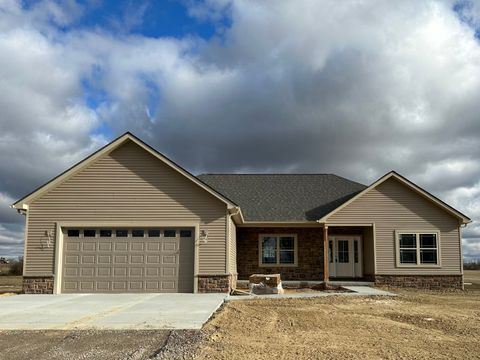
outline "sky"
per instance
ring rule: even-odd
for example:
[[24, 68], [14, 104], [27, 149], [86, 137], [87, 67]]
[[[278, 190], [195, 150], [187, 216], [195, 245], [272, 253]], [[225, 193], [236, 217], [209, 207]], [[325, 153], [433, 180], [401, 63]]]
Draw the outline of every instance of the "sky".
[[461, 231], [465, 260], [480, 259], [480, 0], [408, 0], [396, 1], [374, 0], [203, 0], [32, 1], [0, 0], [0, 256], [22, 255], [24, 218], [8, 206], [122, 133], [130, 131], [192, 172], [307, 173], [334, 173], [368, 185], [392, 168], [475, 220]]

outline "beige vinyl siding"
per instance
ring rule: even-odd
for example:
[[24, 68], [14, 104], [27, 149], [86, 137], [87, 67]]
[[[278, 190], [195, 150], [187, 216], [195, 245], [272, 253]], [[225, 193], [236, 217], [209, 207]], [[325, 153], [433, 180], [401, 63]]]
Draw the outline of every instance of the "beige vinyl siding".
[[54, 246], [47, 249], [45, 231], [55, 233], [56, 222], [118, 222], [123, 221], [131, 223], [159, 221], [163, 223], [170, 221], [200, 223], [200, 230], [208, 230], [208, 241], [199, 245], [199, 273], [210, 274], [225, 274], [226, 258], [226, 205], [203, 189], [129, 140], [123, 145], [106, 155], [31, 203], [29, 207], [29, 219], [26, 249], [25, 268], [25, 275], [29, 276], [53, 274], [54, 270]]
[[[461, 274], [460, 236], [458, 231], [459, 220], [414, 191], [395, 179], [388, 179], [327, 219], [328, 223], [343, 224], [368, 223], [375, 223], [376, 231], [376, 254], [377, 274], [394, 275], [399, 274]], [[396, 267], [395, 231], [440, 231], [441, 268], [411, 267]]]
[[237, 255], [236, 246], [237, 248], [236, 239], [236, 226], [232, 219], [230, 217], [229, 220], [229, 240], [230, 244], [229, 253], [230, 261], [229, 259], [230, 267], [229, 272], [233, 274], [237, 274]]

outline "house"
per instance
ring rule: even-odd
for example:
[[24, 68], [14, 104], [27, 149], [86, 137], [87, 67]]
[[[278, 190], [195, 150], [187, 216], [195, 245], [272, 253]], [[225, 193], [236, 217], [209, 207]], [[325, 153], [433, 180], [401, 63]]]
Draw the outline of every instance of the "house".
[[368, 186], [331, 174], [301, 174], [297, 175], [263, 174], [193, 175], [131, 134], [126, 133], [11, 206], [26, 216], [24, 267], [24, 289], [26, 293], [157, 292], [225, 292], [236, 286], [237, 279], [247, 279], [252, 273], [280, 273], [283, 280], [326, 281], [333, 279], [364, 279], [380, 284], [420, 287], [463, 287], [461, 237], [461, 227], [470, 222], [469, 218], [395, 172], [388, 173]]

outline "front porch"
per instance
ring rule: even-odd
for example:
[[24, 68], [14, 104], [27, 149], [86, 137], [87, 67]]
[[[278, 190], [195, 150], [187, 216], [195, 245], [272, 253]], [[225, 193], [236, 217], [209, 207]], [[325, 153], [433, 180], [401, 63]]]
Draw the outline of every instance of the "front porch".
[[371, 286], [374, 275], [374, 231], [372, 225], [352, 226], [334, 226], [324, 227], [319, 224], [318, 226], [306, 227], [237, 227], [237, 266], [239, 285], [251, 275], [258, 273], [267, 274], [280, 273], [284, 286], [306, 286], [327, 281], [340, 281], [342, 285], [346, 283], [353, 284], [362, 281]]

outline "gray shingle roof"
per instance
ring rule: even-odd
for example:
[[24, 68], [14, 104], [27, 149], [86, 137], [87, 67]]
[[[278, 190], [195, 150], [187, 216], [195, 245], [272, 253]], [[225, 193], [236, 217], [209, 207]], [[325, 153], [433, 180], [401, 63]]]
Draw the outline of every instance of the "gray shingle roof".
[[345, 202], [367, 187], [366, 186], [332, 174], [204, 174], [196, 177], [241, 207], [244, 217], [246, 221], [316, 221]]

